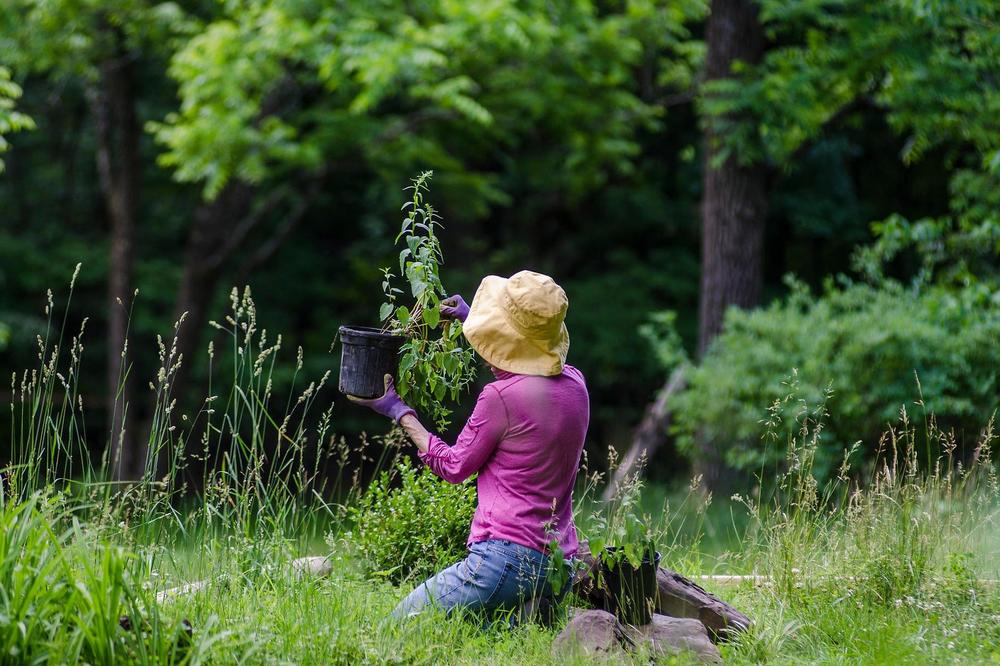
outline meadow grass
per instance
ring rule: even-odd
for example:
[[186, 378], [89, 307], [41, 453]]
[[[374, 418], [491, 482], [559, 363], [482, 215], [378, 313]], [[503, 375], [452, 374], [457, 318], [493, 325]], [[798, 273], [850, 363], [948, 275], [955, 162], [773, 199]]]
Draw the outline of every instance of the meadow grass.
[[[348, 510], [372, 474], [406, 453], [398, 435], [348, 442], [336, 436], [319, 394], [327, 379], [300, 381], [301, 349], [288, 394], [275, 397], [272, 378], [281, 343], [258, 330], [252, 297], [234, 292], [231, 313], [218, 327], [226, 344], [208, 348], [213, 366], [224, 369], [195, 415], [178, 414], [170, 382], [180, 362], [168, 341], [159, 343], [160, 369], [150, 387], [157, 399], [149, 430], [145, 475], [133, 484], [112, 483], [113, 460], [91, 460], [79, 387], [79, 335], [61, 352], [65, 315], [39, 343], [40, 368], [13, 376], [10, 413], [12, 460], [5, 470], [0, 515], [0, 651], [2, 663], [521, 664], [600, 663], [602, 659], [551, 653], [558, 627], [483, 628], [476, 618], [446, 618], [433, 612], [402, 624], [385, 618], [417, 580], [396, 586], [371, 576], [349, 537]], [[839, 473], [828, 481], [817, 480], [812, 464], [827, 416], [820, 407], [783, 408], [796, 399], [793, 383], [783, 406], [775, 405], [765, 420], [765, 433], [783, 432], [776, 420], [795, 413], [797, 435], [784, 442], [786, 457], [776, 468], [758, 472], [758, 491], [714, 500], [696, 481], [682, 489], [645, 488], [641, 508], [656, 525], [665, 564], [683, 573], [759, 573], [765, 580], [721, 587], [703, 583], [755, 620], [752, 629], [722, 648], [726, 663], [979, 663], [1000, 661], [1000, 501], [989, 417], [972, 456], [959, 457], [953, 436], [938, 430], [931, 414], [914, 426], [905, 410], [879, 443], [873, 463], [848, 450]], [[576, 514], [585, 533], [598, 506], [593, 491], [603, 477], [583, 470]], [[294, 573], [288, 564], [297, 555], [330, 555], [334, 573], [319, 579]], [[158, 602], [156, 593], [184, 582], [209, 580], [205, 589]], [[649, 655], [638, 654], [616, 659], [647, 664]], [[932, 464], [918, 466], [918, 450]], [[682, 654], [666, 661], [686, 664]]]

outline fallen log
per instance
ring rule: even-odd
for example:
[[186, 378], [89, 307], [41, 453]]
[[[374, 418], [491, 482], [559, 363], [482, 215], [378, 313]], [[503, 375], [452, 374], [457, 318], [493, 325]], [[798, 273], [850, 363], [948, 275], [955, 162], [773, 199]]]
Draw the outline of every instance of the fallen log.
[[[744, 614], [680, 574], [662, 566], [657, 570], [657, 591], [654, 612], [676, 618], [697, 619], [704, 625], [713, 641], [717, 642], [726, 640], [736, 633], [744, 631], [751, 625], [751, 620]], [[598, 561], [592, 556], [586, 542], [580, 544], [579, 557], [583, 565], [574, 578], [573, 593], [599, 608], [607, 608], [607, 595], [598, 583]]]

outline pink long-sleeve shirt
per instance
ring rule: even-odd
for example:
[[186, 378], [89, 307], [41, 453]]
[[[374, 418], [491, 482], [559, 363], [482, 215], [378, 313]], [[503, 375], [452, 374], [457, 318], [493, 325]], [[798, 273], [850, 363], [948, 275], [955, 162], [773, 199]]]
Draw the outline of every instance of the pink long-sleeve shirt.
[[449, 446], [435, 435], [431, 435], [427, 452], [418, 455], [438, 477], [452, 483], [460, 483], [478, 471], [477, 487], [478, 501], [468, 540], [469, 545], [491, 539], [503, 539], [547, 553], [551, 542], [556, 541], [567, 558], [577, 554], [578, 542], [572, 515], [572, 496], [589, 420], [589, 399], [583, 374], [575, 368], [566, 365], [561, 375], [551, 377], [520, 375], [494, 370], [497, 380], [485, 386], [471, 415], [454, 446]]

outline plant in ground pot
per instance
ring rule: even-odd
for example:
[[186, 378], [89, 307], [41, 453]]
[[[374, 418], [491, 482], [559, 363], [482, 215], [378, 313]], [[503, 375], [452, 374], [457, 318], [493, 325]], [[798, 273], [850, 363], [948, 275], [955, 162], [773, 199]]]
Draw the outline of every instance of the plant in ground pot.
[[625, 624], [642, 625], [650, 622], [657, 595], [656, 574], [661, 556], [657, 549], [658, 534], [649, 515], [639, 514], [641, 483], [638, 472], [625, 479], [602, 510], [594, 516], [588, 531], [588, 544], [592, 555], [599, 563], [599, 584], [605, 593], [607, 609]]
[[408, 404], [432, 419], [439, 428], [446, 428], [451, 411], [443, 404], [446, 399], [457, 400], [462, 390], [471, 385], [476, 373], [473, 351], [462, 343], [461, 321], [441, 319], [439, 305], [447, 295], [441, 281], [439, 267], [444, 262], [441, 247], [435, 231], [440, 226], [440, 218], [425, 198], [432, 172], [428, 171], [420, 174], [408, 189], [413, 195], [402, 207], [406, 214], [395, 242], [402, 245], [399, 257], [400, 276], [407, 281], [413, 302], [409, 305], [399, 303], [404, 291], [393, 284], [397, 276], [388, 268], [383, 269], [382, 288], [386, 299], [379, 311], [380, 328], [341, 326], [342, 353], [340, 389], [344, 393], [371, 398], [382, 394], [384, 374], [395, 374], [397, 391]]

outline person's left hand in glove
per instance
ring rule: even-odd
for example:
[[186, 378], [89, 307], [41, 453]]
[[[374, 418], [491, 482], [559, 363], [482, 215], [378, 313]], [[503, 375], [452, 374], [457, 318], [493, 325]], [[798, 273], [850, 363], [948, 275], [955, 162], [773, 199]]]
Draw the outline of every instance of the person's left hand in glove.
[[387, 373], [384, 377], [385, 392], [381, 397], [369, 399], [348, 395], [348, 399], [357, 404], [368, 407], [377, 413], [392, 419], [395, 423], [400, 423], [401, 419], [408, 414], [416, 415], [415, 411], [402, 400], [395, 390], [393, 376]]
[[448, 298], [441, 301], [439, 310], [442, 316], [447, 319], [454, 319], [464, 323], [468, 316], [470, 311], [470, 307], [458, 293]]

